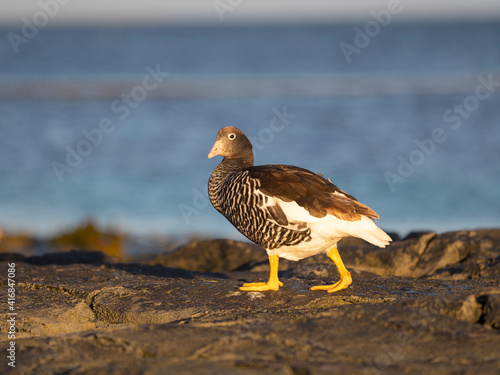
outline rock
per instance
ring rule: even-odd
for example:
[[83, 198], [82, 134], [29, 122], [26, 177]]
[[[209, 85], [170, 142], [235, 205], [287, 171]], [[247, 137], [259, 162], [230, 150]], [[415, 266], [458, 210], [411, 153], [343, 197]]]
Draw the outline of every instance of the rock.
[[500, 288], [489, 288], [476, 291], [469, 294], [462, 294], [452, 295], [448, 294], [424, 297], [418, 299], [405, 301], [399, 304], [404, 306], [408, 306], [425, 310], [430, 313], [446, 315], [458, 320], [482, 324], [497, 328], [499, 308], [497, 305], [500, 297]]
[[98, 265], [103, 264], [106, 262], [118, 262], [117, 258], [107, 255], [100, 251], [90, 251], [72, 250], [67, 252], [57, 252], [45, 254], [42, 256], [30, 256], [28, 257], [21, 254], [11, 253], [0, 253], [0, 261], [12, 262], [21, 261], [26, 263], [42, 265], [45, 264], [58, 264], [62, 265], [67, 264], [94, 264]]
[[219, 240], [195, 241], [179, 247], [172, 252], [160, 254], [148, 262], [148, 264], [156, 264], [193, 271], [206, 272], [234, 271], [246, 269], [257, 264], [267, 262], [268, 258], [264, 249], [256, 245], [250, 243], [224, 239]]
[[404, 240], [417, 239], [418, 239], [424, 235], [434, 233], [433, 231], [428, 230], [426, 231], [413, 231], [407, 234], [404, 238]]
[[356, 269], [382, 275], [408, 276], [417, 278], [426, 277], [449, 279], [489, 278], [500, 279], [500, 229], [488, 230], [449, 232], [444, 234], [426, 233], [419, 236], [415, 234], [401, 241], [396, 241], [383, 250], [370, 245], [358, 247], [347, 246], [343, 250], [341, 241], [339, 248], [346, 264]]
[[[500, 230], [480, 230], [478, 231], [469, 231], [451, 232], [438, 236], [437, 241], [432, 243], [427, 256], [421, 260], [422, 266], [428, 269], [428, 276], [436, 278], [461, 279], [472, 278], [489, 278], [500, 279]], [[432, 254], [444, 251], [446, 254], [442, 256], [438, 263]], [[432, 266], [433, 262], [437, 265]]]
[[[332, 294], [308, 289], [314, 285], [331, 283], [336, 276], [335, 265], [325, 256], [312, 257], [299, 262], [282, 263], [289, 269], [280, 272], [283, 287], [277, 292], [242, 292], [237, 289], [243, 282], [264, 280], [269, 274], [255, 270], [268, 261], [264, 250], [233, 244], [240, 259], [232, 259], [228, 242], [200, 242], [180, 249], [166, 264], [177, 267], [183, 265], [180, 254], [185, 256], [190, 271], [163, 265], [121, 263], [98, 252], [83, 254], [72, 252], [11, 259], [16, 265], [16, 368], [11, 370], [3, 360], [1, 373], [121, 374], [126, 373], [171, 374], [329, 374], [342, 372], [352, 374], [453, 374], [497, 374], [500, 367], [500, 294], [498, 275], [494, 273], [498, 250], [495, 233], [477, 231], [438, 235], [431, 233], [396, 242], [393, 261], [383, 250], [376, 250], [363, 243], [348, 243], [341, 252], [356, 270], [353, 283], [348, 289]], [[474, 277], [443, 277], [450, 267], [456, 267], [468, 275], [475, 269]], [[207, 260], [213, 273], [203, 268], [202, 249], [210, 249], [210, 254], [221, 259]], [[421, 273], [418, 278], [376, 274], [390, 271]], [[0, 323], [2, 332], [8, 331], [8, 322], [4, 318]], [[4, 334], [1, 342], [4, 349], [9, 341]], [[6, 259], [2, 258], [1, 269], [7, 269]], [[7, 317], [7, 305], [2, 303], [3, 314]], [[398, 259], [407, 261], [404, 267], [397, 264]]]
[[482, 304], [482, 314], [479, 322], [485, 325], [491, 326], [496, 329], [500, 329], [500, 294], [497, 290], [493, 292], [488, 294], [482, 295], [477, 298], [477, 301]]

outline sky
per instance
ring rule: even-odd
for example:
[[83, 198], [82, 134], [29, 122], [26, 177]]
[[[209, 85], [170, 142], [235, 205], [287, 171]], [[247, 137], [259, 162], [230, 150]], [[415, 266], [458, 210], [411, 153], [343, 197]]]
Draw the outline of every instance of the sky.
[[371, 12], [380, 12], [391, 7], [398, 12], [398, 20], [441, 20], [445, 19], [488, 20], [500, 20], [500, 0], [490, 0], [461, 1], [455, 0], [284, 0], [150, 0], [143, 0], [126, 3], [122, 0], [0, 0], [0, 26], [15, 26], [23, 24], [23, 16], [31, 20], [40, 12], [48, 13], [49, 26], [98, 24], [103, 25], [121, 25], [199, 23], [220, 23], [295, 21], [350, 21], [358, 19], [367, 19], [371, 17]]

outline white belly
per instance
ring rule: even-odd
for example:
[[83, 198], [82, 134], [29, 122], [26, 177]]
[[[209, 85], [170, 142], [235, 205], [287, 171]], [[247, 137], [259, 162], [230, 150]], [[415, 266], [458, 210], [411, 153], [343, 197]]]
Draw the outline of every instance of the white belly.
[[279, 257], [294, 261], [297, 261], [329, 250], [333, 246], [335, 246], [339, 239], [335, 240], [326, 241], [323, 239], [313, 239], [307, 242], [303, 242], [297, 245], [291, 246], [284, 246], [280, 248], [272, 250], [267, 250], [268, 255], [279, 255]]

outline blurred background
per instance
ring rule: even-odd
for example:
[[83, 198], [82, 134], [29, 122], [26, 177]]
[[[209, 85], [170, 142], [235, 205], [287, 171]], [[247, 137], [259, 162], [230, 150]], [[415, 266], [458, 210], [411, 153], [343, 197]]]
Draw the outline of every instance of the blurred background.
[[240, 127], [253, 141], [257, 164], [294, 164], [323, 174], [341, 188], [380, 213], [379, 227], [403, 235], [416, 230], [438, 231], [498, 227], [500, 223], [500, 2], [495, 0], [457, 1], [283, 1], [144, 1], [128, 4], [119, 1], [61, 0], [18, 1], [0, 0], [0, 227], [2, 251], [42, 252], [57, 247], [105, 248], [118, 255], [158, 251], [193, 238], [244, 238], [210, 205], [206, 193], [208, 176], [220, 160], [206, 159], [219, 128], [229, 125]]

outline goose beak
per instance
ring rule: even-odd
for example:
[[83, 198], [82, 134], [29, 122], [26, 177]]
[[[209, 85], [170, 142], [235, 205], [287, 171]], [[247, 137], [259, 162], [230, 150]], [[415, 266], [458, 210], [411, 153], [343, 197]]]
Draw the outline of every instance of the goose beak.
[[216, 141], [213, 146], [209, 154], [208, 153], [208, 158], [211, 158], [217, 155], [220, 155], [220, 150], [221, 152], [222, 148], [220, 144], [220, 141]]

